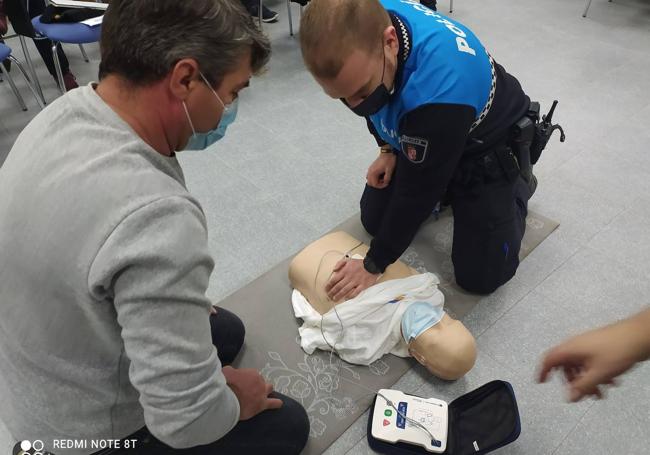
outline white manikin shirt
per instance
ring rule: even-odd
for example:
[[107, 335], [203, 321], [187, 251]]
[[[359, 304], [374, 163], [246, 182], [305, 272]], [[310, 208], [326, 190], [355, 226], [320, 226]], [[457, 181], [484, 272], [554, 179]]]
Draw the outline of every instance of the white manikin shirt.
[[368, 365], [388, 353], [403, 357], [409, 357], [407, 344], [401, 334], [401, 319], [408, 306], [415, 301], [426, 301], [442, 310], [444, 303], [444, 296], [438, 288], [439, 281], [435, 274], [425, 273], [401, 279], [391, 280], [370, 287], [354, 298], [341, 303], [322, 316], [315, 310], [298, 290], [294, 289], [292, 296], [292, 303], [295, 315], [304, 321], [299, 330], [301, 346], [306, 353], [311, 354], [317, 349], [331, 351], [330, 344], [342, 359], [353, 364]]

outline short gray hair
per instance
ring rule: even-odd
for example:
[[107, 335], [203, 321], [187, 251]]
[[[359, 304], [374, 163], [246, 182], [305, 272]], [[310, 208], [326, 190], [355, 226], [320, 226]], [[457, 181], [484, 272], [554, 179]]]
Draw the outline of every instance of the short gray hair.
[[117, 74], [137, 86], [150, 84], [164, 79], [176, 63], [183, 58], [194, 58], [210, 83], [218, 85], [226, 74], [234, 70], [239, 61], [247, 52], [251, 52], [251, 65], [254, 73], [258, 73], [266, 64], [270, 56], [270, 44], [268, 39], [255, 25], [251, 17], [244, 9], [238, 0], [112, 0], [104, 17], [100, 44], [101, 60], [99, 71], [100, 80], [110, 74]]

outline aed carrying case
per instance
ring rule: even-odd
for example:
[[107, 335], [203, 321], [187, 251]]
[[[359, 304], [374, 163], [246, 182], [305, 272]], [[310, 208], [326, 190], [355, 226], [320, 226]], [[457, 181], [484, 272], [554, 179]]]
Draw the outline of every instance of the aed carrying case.
[[[520, 418], [515, 395], [511, 384], [505, 381], [497, 380], [488, 383], [475, 390], [456, 399], [448, 404], [448, 428], [447, 447], [444, 454], [449, 455], [471, 455], [486, 454], [511, 443], [519, 437], [521, 430]], [[379, 440], [372, 436], [372, 427], [375, 404], [378, 400], [374, 399], [369, 415], [367, 436], [370, 447], [377, 452], [392, 455], [431, 455], [432, 453], [419, 446], [402, 442], [392, 443]]]

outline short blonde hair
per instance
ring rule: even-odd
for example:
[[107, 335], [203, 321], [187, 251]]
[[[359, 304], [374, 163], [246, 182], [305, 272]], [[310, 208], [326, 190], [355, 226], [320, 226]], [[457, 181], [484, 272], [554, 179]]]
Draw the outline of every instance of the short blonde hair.
[[371, 53], [379, 52], [382, 35], [386, 28], [391, 25], [390, 16], [378, 0], [312, 0], [307, 7], [301, 20], [300, 41], [303, 58], [307, 67], [314, 76], [327, 79], [335, 78], [340, 71], [346, 59], [356, 49]]

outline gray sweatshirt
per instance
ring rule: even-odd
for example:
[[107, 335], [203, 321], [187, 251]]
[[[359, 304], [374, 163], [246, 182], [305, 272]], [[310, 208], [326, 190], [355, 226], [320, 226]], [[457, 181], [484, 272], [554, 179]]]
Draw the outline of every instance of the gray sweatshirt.
[[[200, 205], [187, 191], [177, 158], [163, 156], [152, 149], [88, 86], [70, 92], [47, 107], [21, 133], [0, 171], [0, 416], [16, 440], [40, 440], [55, 454], [88, 454], [99, 449], [90, 447], [93, 440], [124, 438], [146, 424], [153, 435], [176, 449], [210, 443], [224, 436], [238, 421], [239, 405], [235, 395], [226, 384], [216, 350], [211, 341], [209, 302], [205, 294], [214, 263], [208, 252], [206, 221]], [[57, 439], [86, 440], [85, 448], [62, 450]]]

